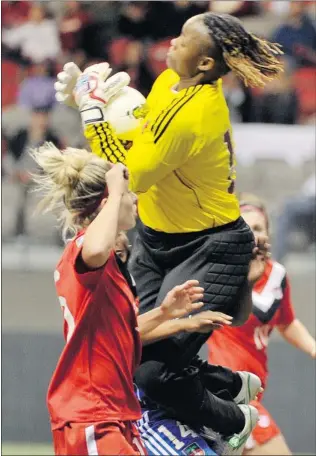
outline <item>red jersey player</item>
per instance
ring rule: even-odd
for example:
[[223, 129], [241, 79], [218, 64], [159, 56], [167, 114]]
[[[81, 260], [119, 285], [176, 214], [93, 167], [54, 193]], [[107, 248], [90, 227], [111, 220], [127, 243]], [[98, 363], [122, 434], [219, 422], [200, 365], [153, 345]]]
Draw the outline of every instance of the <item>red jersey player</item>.
[[[291, 298], [290, 284], [284, 266], [272, 260], [267, 260], [262, 275], [254, 285], [252, 294], [253, 310], [247, 322], [242, 327], [226, 328], [215, 332], [208, 341], [210, 362], [228, 367], [233, 370], [246, 370], [254, 373], [260, 377], [263, 387], [266, 386], [268, 374], [267, 355], [267, 348], [269, 337], [274, 328], [278, 329], [282, 336], [290, 343], [315, 358], [315, 349], [316, 343], [303, 324], [296, 318]], [[268, 412], [259, 401], [251, 403], [258, 408], [260, 418], [258, 423], [247, 443], [245, 454], [258, 455], [278, 454], [287, 455], [291, 453], [278, 427]], [[264, 205], [253, 195], [244, 196], [245, 200], [240, 203], [242, 216], [256, 235], [268, 234], [269, 228], [268, 218]], [[250, 268], [256, 268], [256, 259]]]
[[[56, 455], [109, 455], [122, 454], [127, 455], [146, 454], [134, 422], [141, 417], [139, 404], [133, 389], [133, 375], [141, 357], [141, 337], [149, 343], [152, 338], [167, 336], [179, 326], [178, 330], [183, 329], [182, 324], [169, 322], [201, 307], [203, 303], [197, 301], [203, 297], [203, 291], [196, 281], [189, 281], [173, 289], [166, 297], [159, 308], [138, 317], [137, 300], [131, 277], [114, 251], [116, 236], [119, 231], [133, 227], [135, 223], [135, 198], [128, 190], [128, 170], [121, 164], [114, 166], [84, 150], [68, 149], [62, 152], [51, 144], [47, 144], [31, 154], [44, 173], [36, 177], [40, 189], [47, 191], [41, 205], [46, 210], [57, 210], [65, 232], [72, 232], [74, 237], [67, 245], [54, 274], [57, 292], [64, 315], [64, 332], [66, 343], [50, 384], [47, 397]], [[229, 321], [229, 317], [204, 312], [204, 324]]]

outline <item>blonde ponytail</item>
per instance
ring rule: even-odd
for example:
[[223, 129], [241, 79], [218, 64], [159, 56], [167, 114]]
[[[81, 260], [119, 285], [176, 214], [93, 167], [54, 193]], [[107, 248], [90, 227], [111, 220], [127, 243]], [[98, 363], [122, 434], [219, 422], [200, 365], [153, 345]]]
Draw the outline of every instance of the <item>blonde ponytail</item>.
[[38, 206], [38, 210], [43, 213], [54, 212], [57, 216], [63, 231], [64, 239], [69, 231], [74, 235], [94, 218], [97, 209], [106, 190], [106, 179], [105, 175], [111, 166], [108, 162], [82, 149], [67, 148], [61, 152], [58, 148], [51, 143], [46, 143], [39, 148], [30, 151], [31, 155], [40, 168], [42, 172], [32, 176], [37, 186], [37, 190], [41, 191], [44, 195]]

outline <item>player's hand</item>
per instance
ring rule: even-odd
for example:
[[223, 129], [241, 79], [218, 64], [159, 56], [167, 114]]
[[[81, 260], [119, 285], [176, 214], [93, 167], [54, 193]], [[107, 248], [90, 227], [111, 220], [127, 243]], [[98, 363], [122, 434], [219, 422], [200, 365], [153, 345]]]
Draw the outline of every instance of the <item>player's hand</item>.
[[109, 75], [111, 74], [112, 70], [107, 62], [90, 66], [82, 73], [78, 66], [73, 61], [65, 64], [62, 71], [57, 76], [57, 81], [54, 86], [56, 91], [56, 100], [63, 104], [76, 108], [78, 105], [80, 109], [89, 101], [96, 106], [105, 104], [123, 88], [129, 84], [130, 78], [128, 74], [124, 72], [120, 72], [108, 79]]
[[257, 255], [261, 255], [265, 260], [267, 260], [271, 257], [271, 253], [270, 250], [271, 246], [269, 243], [269, 237], [265, 235], [256, 235], [255, 238], [255, 247], [253, 250], [253, 256], [255, 259]]
[[203, 293], [204, 289], [199, 286], [199, 282], [196, 280], [189, 280], [183, 284], [175, 287], [167, 294], [160, 307], [166, 319], [172, 319], [184, 317], [188, 314], [201, 308], [204, 304], [200, 301], [203, 297]]
[[263, 256], [261, 255], [257, 255], [255, 259], [251, 260], [248, 275], [248, 282], [252, 285], [254, 285], [260, 278], [263, 274], [266, 266], [266, 262]]
[[208, 333], [213, 330], [222, 328], [224, 326], [228, 326], [232, 324], [232, 317], [220, 312], [205, 311], [184, 319], [183, 322], [185, 326], [185, 332], [191, 332]]
[[113, 165], [111, 169], [107, 171], [105, 176], [106, 180], [107, 187], [109, 195], [117, 195], [121, 196], [128, 191], [129, 176], [127, 168], [123, 164], [120, 163]]
[[112, 97], [116, 95], [125, 87], [129, 84], [130, 78], [128, 74], [124, 72], [120, 72], [108, 79], [107, 79], [111, 71], [108, 63], [102, 63], [88, 67], [77, 80], [74, 90], [74, 98], [80, 110], [88, 108], [92, 106], [99, 106], [104, 107]]
[[56, 91], [55, 96], [56, 99], [59, 103], [64, 104], [70, 107], [77, 109], [77, 105], [74, 98], [73, 92], [78, 79], [82, 74], [81, 70], [79, 68], [74, 62], [69, 62], [64, 65], [63, 69], [57, 76], [57, 80], [54, 85], [55, 91]]

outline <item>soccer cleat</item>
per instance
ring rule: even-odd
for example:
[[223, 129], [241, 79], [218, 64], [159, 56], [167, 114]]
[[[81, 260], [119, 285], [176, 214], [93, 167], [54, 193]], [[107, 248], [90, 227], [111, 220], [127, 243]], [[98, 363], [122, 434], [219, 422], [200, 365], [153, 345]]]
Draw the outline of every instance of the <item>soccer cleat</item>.
[[252, 373], [244, 371], [238, 371], [238, 373], [241, 378], [242, 382], [242, 386], [240, 391], [234, 399], [235, 404], [249, 404], [253, 400], [255, 400], [258, 394], [264, 390], [261, 387], [261, 382], [260, 378], [256, 375]]
[[259, 415], [258, 410], [254, 407], [250, 405], [237, 405], [243, 413], [245, 417], [245, 425], [242, 431], [238, 434], [236, 434], [229, 438], [226, 445], [227, 449], [227, 453], [224, 454], [235, 455], [241, 455], [243, 451], [245, 445], [247, 441], [250, 436], [252, 431], [255, 427], [259, 419]]

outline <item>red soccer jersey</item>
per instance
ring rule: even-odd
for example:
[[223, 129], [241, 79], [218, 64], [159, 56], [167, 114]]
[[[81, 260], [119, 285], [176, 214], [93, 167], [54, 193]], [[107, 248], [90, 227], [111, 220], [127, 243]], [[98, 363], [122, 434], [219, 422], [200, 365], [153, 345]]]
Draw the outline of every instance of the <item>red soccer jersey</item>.
[[274, 261], [268, 261], [263, 275], [254, 287], [252, 296], [253, 300], [253, 311], [246, 323], [242, 327], [225, 328], [215, 331], [208, 342], [210, 363], [224, 366], [234, 370], [243, 370], [251, 372], [259, 376], [265, 388], [268, 374], [267, 355], [267, 348], [269, 337], [274, 327], [278, 325], [288, 325], [295, 319], [295, 315], [291, 299], [290, 287], [286, 275], [286, 270], [282, 265]]
[[47, 399], [53, 430], [63, 427], [68, 422], [126, 421], [139, 419], [141, 415], [139, 404], [133, 390], [133, 374], [140, 361], [141, 353], [141, 343], [138, 331], [136, 314], [137, 308], [135, 298], [117, 263], [114, 252], [110, 256], [104, 267], [91, 271], [83, 270], [80, 255], [84, 234], [82, 233], [68, 244], [54, 274], [59, 301], [64, 313], [64, 332], [66, 344], [60, 358], [49, 387]]

